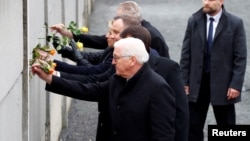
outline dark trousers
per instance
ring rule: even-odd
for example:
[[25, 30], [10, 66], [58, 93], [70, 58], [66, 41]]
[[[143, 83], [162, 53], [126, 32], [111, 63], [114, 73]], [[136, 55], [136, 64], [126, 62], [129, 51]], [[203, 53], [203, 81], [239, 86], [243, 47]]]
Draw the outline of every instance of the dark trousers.
[[[199, 96], [197, 100], [197, 102], [189, 102], [189, 112], [190, 116], [189, 121], [190, 126], [189, 127], [189, 141], [203, 141], [204, 139], [204, 135], [203, 131], [204, 127], [210, 102], [210, 75], [208, 74], [204, 74], [202, 79], [200, 91]], [[236, 125], [235, 110], [234, 104], [229, 104], [231, 105], [213, 105], [213, 110], [217, 124], [220, 125]]]

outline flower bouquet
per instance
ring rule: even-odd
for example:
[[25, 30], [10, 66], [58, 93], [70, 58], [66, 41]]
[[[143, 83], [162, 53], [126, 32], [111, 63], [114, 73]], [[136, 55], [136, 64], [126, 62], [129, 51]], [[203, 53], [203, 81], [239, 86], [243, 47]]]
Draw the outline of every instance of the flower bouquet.
[[[55, 49], [52, 48], [48, 45], [41, 45], [39, 42], [33, 50], [32, 53], [32, 57], [30, 60], [30, 66], [32, 66], [34, 64], [39, 64], [42, 70], [47, 73], [52, 75], [55, 69], [56, 65], [51, 58], [56, 52], [57, 51], [59, 52], [64, 46], [69, 45], [70, 39], [69, 39], [66, 37], [60, 37], [54, 34], [46, 36], [46, 40], [48, 43], [52, 43]], [[71, 31], [73, 34], [78, 35], [82, 33], [86, 33], [88, 32], [88, 28], [87, 27], [77, 28], [77, 26], [75, 22], [73, 21], [72, 20], [67, 28], [67, 29]], [[76, 43], [76, 48], [82, 51], [83, 51], [83, 43], [82, 43], [78, 41]], [[48, 28], [48, 26], [45, 27]], [[32, 74], [31, 72], [30, 74]]]
[[55, 49], [52, 49], [48, 46], [47, 45], [41, 46], [41, 44], [37, 44], [35, 48], [33, 49], [32, 54], [32, 59], [30, 59], [30, 66], [32, 66], [34, 64], [39, 64], [42, 70], [47, 73], [50, 74], [52, 74], [54, 72], [56, 65], [50, 57], [51, 56], [52, 56], [56, 53]]
[[[69, 45], [70, 39], [66, 37], [62, 36], [62, 37], [57, 36], [54, 32], [54, 34], [50, 35], [47, 36], [47, 41], [50, 42], [52, 41], [52, 43], [55, 49], [60, 53], [60, 50], [65, 46]], [[83, 34], [88, 32], [88, 28], [84, 26], [80, 28], [78, 28], [76, 23], [73, 21], [72, 20], [67, 28], [69, 30], [75, 35]], [[78, 48], [81, 52], [82, 51], [84, 50], [84, 44], [79, 41], [77, 41], [76, 44], [77, 50]]]

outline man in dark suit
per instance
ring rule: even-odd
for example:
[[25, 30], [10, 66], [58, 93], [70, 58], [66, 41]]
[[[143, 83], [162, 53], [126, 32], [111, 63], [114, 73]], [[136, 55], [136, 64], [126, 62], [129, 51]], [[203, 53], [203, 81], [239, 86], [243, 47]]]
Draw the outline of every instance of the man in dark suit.
[[203, 0], [203, 8], [196, 12], [189, 18], [183, 42], [180, 64], [184, 81], [185, 89], [189, 102], [190, 123], [189, 136], [189, 141], [203, 141], [203, 130], [210, 102], [212, 105], [216, 121], [218, 125], [232, 125], [236, 124], [235, 103], [241, 101], [241, 91], [244, 80], [244, 78], [246, 67], [247, 52], [246, 45], [246, 37], [242, 19], [231, 14], [226, 11], [223, 5], [224, 0], [215, 0], [211, 1], [207, 0]]
[[92, 64], [90, 65], [78, 66], [69, 64], [58, 60], [54, 60], [54, 61], [57, 65], [55, 69], [59, 71], [75, 74], [89, 75], [92, 74], [98, 74], [102, 73], [107, 70], [111, 66], [113, 50], [113, 46], [114, 42], [120, 39], [120, 32], [127, 27], [131, 25], [137, 25], [140, 23], [137, 21], [132, 19], [127, 16], [117, 16], [113, 18], [112, 22], [112, 26], [109, 27], [109, 33], [105, 36], [107, 36], [108, 47], [103, 51], [95, 52], [83, 52], [82, 57], [84, 59], [88, 60], [89, 64]]
[[[156, 50], [160, 55], [161, 56], [165, 57], [170, 58], [169, 53], [169, 48], [165, 41], [165, 40], [161, 33], [155, 27], [151, 25], [151, 23], [142, 18], [142, 15], [141, 10], [139, 6], [136, 2], [132, 1], [125, 1], [127, 2], [123, 2], [118, 6], [117, 10], [116, 15], [119, 16], [125, 15], [140, 22], [143, 27], [147, 28], [151, 35], [151, 44], [152, 48]], [[102, 49], [106, 48], [107, 44], [107, 42], [105, 39], [105, 35], [100, 35], [102, 36], [96, 35], [82, 34], [78, 35], [74, 35], [61, 24], [55, 24], [57, 25], [53, 25], [51, 29], [56, 31], [61, 34], [77, 41], [84, 43], [84, 46], [93, 48], [98, 49]], [[72, 57], [68, 55], [74, 55], [71, 50], [68, 47], [67, 50], [61, 49], [63, 50], [59, 51], [62, 55], [62, 57], [66, 57], [71, 59], [75, 59], [73, 61], [77, 62], [82, 59], [80, 55]]]
[[164, 38], [160, 32], [153, 26], [152, 26], [150, 22], [149, 22], [144, 19], [143, 19], [140, 7], [135, 1], [127, 1], [120, 3], [120, 4], [117, 9], [116, 14], [117, 15], [128, 15], [132, 18], [134, 18], [141, 22], [141, 26], [145, 27], [149, 32], [151, 36], [151, 47], [157, 51], [160, 55], [161, 56], [165, 57], [170, 58], [169, 53], [169, 48], [166, 43]]
[[149, 67], [147, 63], [149, 56], [142, 41], [139, 39], [129, 37], [124, 39], [121, 39], [115, 43], [112, 64], [115, 65], [116, 73], [107, 82], [92, 84], [94, 83], [83, 84], [78, 81], [71, 81], [48, 74], [41, 70], [38, 65], [34, 65], [31, 70], [47, 83], [46, 89], [53, 92], [79, 99], [91, 101], [102, 101], [107, 114], [110, 125], [108, 129], [109, 141], [174, 141], [174, 136], [175, 104], [175, 97], [172, 90], [163, 78], [156, 73]]
[[[149, 64], [152, 69], [157, 73], [163, 77], [173, 90], [176, 98], [176, 107], [175, 130], [175, 141], [187, 141], [188, 137], [188, 107], [187, 98], [184, 89], [184, 85], [181, 78], [179, 64], [174, 61], [168, 58], [158, 56], [152, 53], [150, 46], [151, 42], [150, 34], [147, 29], [141, 26], [129, 26], [124, 30], [120, 33], [121, 38], [132, 37], [140, 39], [144, 42], [146, 49], [150, 55], [149, 58]], [[102, 82], [108, 80], [111, 75], [116, 72], [112, 66], [108, 71], [98, 75], [77, 75], [65, 73], [61, 73], [61, 77], [72, 80], [77, 80], [83, 83], [89, 83]], [[99, 102], [98, 106], [100, 114], [98, 119], [98, 123], [96, 139], [97, 141], [104, 140], [107, 133], [105, 133], [105, 115], [103, 112], [101, 104]]]

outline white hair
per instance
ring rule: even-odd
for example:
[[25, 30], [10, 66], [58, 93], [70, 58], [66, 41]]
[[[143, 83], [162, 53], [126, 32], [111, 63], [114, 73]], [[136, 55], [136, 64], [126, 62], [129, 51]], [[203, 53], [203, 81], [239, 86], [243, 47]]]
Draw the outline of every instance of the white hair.
[[149, 55], [147, 51], [146, 50], [144, 43], [139, 39], [131, 37], [127, 37], [129, 38], [125, 38], [118, 40], [120, 41], [115, 42], [114, 47], [115, 48], [121, 48], [121, 50], [120, 54], [123, 56], [133, 56], [137, 59], [138, 63], [142, 64], [148, 61], [149, 59]]

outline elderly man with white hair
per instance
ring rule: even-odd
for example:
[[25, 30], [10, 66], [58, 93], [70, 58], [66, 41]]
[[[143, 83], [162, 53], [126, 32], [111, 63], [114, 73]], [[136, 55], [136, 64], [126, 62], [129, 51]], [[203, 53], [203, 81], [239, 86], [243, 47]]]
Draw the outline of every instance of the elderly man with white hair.
[[162, 77], [157, 74], [151, 69], [147, 63], [149, 56], [142, 41], [136, 38], [128, 37], [130, 38], [121, 39], [115, 43], [114, 48], [112, 65], [115, 65], [116, 73], [107, 81], [103, 83], [94, 83], [82, 84], [81, 82], [64, 79], [53, 75], [47, 74], [40, 69], [39, 65], [33, 65], [32, 68], [33, 73], [38, 75], [42, 80], [46, 81], [46, 90], [51, 91], [66, 96], [83, 100], [101, 102], [106, 110], [109, 124], [108, 133], [109, 135], [107, 140], [112, 141], [114, 140], [119, 141], [172, 141], [174, 140], [175, 100], [174, 94], [172, 90]]

